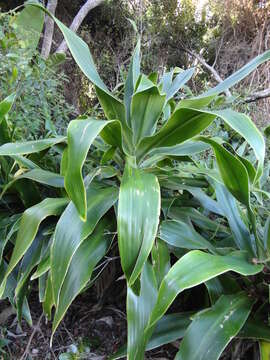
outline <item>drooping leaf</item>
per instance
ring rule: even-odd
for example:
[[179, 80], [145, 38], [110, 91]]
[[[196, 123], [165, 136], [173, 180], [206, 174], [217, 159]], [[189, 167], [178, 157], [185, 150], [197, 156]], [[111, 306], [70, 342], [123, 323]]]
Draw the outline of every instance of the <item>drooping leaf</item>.
[[94, 268], [107, 251], [111, 242], [112, 235], [104, 233], [111, 229], [111, 223], [105, 218], [99, 222], [94, 232], [79, 245], [72, 258], [59, 295], [59, 300], [54, 317], [53, 323], [52, 336], [70, 305], [75, 298], [85, 286], [90, 279]]
[[175, 358], [177, 360], [218, 360], [222, 352], [226, 346], [237, 334], [245, 322], [251, 310], [254, 300], [250, 299], [246, 294], [242, 293], [231, 295], [224, 295], [209, 309], [196, 314], [194, 319], [188, 329], [180, 345], [180, 349]]
[[170, 270], [164, 279], [160, 287], [157, 301], [152, 313], [149, 326], [152, 326], [164, 314], [178, 294], [184, 290], [198, 285], [208, 280], [228, 271], [233, 271], [245, 275], [256, 274], [262, 270], [262, 265], [254, 265], [247, 261], [246, 256], [243, 252], [234, 252], [227, 256], [211, 255], [198, 250], [194, 250], [189, 252], [177, 261]]
[[86, 222], [87, 208], [87, 203], [86, 192], [82, 174], [82, 168], [88, 153], [90, 147], [94, 140], [100, 132], [109, 122], [105, 121], [89, 118], [85, 120], [75, 120], [71, 121], [68, 127], [68, 165], [65, 174], [65, 188], [68, 194], [75, 205], [81, 218]]
[[160, 189], [157, 179], [154, 175], [145, 173], [141, 170], [135, 169], [127, 163], [120, 188], [118, 211], [118, 241], [122, 267], [129, 284], [132, 285], [140, 274], [143, 266], [147, 259], [151, 251], [156, 235], [159, 221], [160, 207]]
[[32, 243], [37, 233], [40, 223], [46, 218], [50, 216], [55, 216], [59, 215], [68, 202], [68, 199], [64, 198], [47, 198], [40, 203], [32, 207], [27, 209], [23, 214], [20, 225], [14, 249], [7, 269], [4, 278], [0, 287], [0, 297], [2, 296], [5, 289], [6, 281], [9, 275], [18, 263]]
[[241, 202], [249, 208], [250, 204], [249, 180], [247, 171], [245, 167], [238, 158], [233, 155], [221, 145], [212, 139], [200, 136], [198, 139], [207, 143], [211, 145], [215, 153], [218, 166], [224, 183], [228, 189], [235, 197], [235, 198]]
[[7, 143], [1, 146], [0, 147], [0, 156], [7, 156], [22, 155], [36, 153], [49, 148], [59, 143], [64, 142], [66, 141], [66, 137], [59, 136], [55, 138], [51, 138], [40, 140], [23, 142]]
[[102, 187], [92, 182], [89, 186], [86, 193], [87, 197], [87, 222], [82, 221], [72, 201], [67, 207], [63, 213], [57, 224], [51, 249], [51, 271], [53, 291], [54, 296], [57, 306], [60, 291], [72, 259], [76, 251], [81, 244], [93, 231], [100, 218], [111, 208], [116, 201], [118, 196], [118, 189], [114, 187]]

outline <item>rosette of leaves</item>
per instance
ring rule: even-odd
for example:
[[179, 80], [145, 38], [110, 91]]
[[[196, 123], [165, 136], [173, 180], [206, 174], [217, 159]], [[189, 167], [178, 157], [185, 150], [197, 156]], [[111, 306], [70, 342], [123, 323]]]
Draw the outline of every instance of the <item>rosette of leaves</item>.
[[[25, 313], [30, 318], [27, 303], [30, 282], [38, 278], [40, 300], [48, 319], [55, 308], [52, 336], [74, 298], [88, 285], [97, 264], [116, 241], [127, 286], [127, 311], [128, 333], [127, 345], [114, 358], [125, 356], [133, 360], [143, 359], [145, 351], [183, 337], [176, 359], [218, 359], [226, 345], [236, 336], [260, 339], [264, 352], [267, 348], [265, 341], [270, 340], [269, 329], [261, 319], [250, 318], [251, 311], [261, 305], [259, 296], [251, 288], [251, 275], [261, 277], [269, 259], [269, 222], [261, 230], [256, 223], [256, 209], [250, 198], [256, 195], [259, 202], [262, 195], [260, 187], [265, 153], [264, 138], [248, 116], [226, 108], [226, 101], [220, 109], [220, 94], [246, 76], [259, 65], [270, 58], [270, 51], [257, 57], [219, 85], [200, 95], [175, 102], [174, 97], [194, 73], [192, 68], [174, 75], [174, 70], [164, 73], [160, 80], [155, 72], [147, 76], [140, 73], [140, 38], [137, 44], [131, 61], [122, 100], [110, 92], [98, 74], [88, 47], [81, 39], [58, 20], [53, 17], [64, 36], [73, 57], [81, 69], [93, 84], [104, 113], [104, 120], [87, 117], [81, 117], [70, 122], [66, 136], [21, 143], [4, 143], [0, 148], [0, 157], [12, 162], [11, 180], [2, 190], [2, 200], [6, 197], [14, 184], [23, 180], [30, 186], [46, 187], [49, 196], [29, 207], [21, 214], [9, 212], [14, 217], [3, 215], [3, 222], [9, 222], [3, 229], [0, 296], [10, 298], [17, 310], [19, 320]], [[219, 139], [200, 135], [216, 118], [220, 118], [243, 137], [254, 153], [256, 160], [253, 164]], [[208, 295], [207, 300], [202, 289], [199, 313], [165, 313], [184, 289], [191, 297], [196, 287], [205, 283]], [[40, 167], [39, 160], [43, 153], [54, 148], [61, 158], [59, 174]], [[193, 155], [213, 149], [217, 166], [210, 169], [195, 161]], [[45, 9], [39, 5], [27, 5], [26, 11], [38, 10], [42, 13]], [[0, 105], [5, 108], [5, 99]]]

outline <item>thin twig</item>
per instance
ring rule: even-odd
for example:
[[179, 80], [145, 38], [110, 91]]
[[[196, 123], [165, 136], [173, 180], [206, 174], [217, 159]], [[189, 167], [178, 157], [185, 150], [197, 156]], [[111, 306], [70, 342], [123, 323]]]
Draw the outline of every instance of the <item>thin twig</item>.
[[33, 325], [33, 330], [32, 334], [31, 334], [28, 342], [24, 352], [20, 359], [18, 360], [24, 360], [29, 353], [30, 347], [33, 339], [36, 333], [36, 332], [40, 331], [40, 324], [42, 319], [44, 315], [43, 313], [42, 313], [36, 325], [34, 327]]

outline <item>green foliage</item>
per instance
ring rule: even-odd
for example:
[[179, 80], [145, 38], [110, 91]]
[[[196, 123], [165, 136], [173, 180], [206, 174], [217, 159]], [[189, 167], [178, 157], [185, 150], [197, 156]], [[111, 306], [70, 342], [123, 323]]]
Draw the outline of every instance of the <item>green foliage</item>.
[[[122, 269], [126, 280], [128, 333], [127, 344], [114, 358], [125, 356], [131, 360], [143, 360], [145, 351], [183, 337], [176, 359], [187, 360], [193, 358], [218, 359], [226, 345], [236, 336], [270, 341], [269, 333], [256, 330], [267, 318], [268, 288], [266, 270], [269, 266], [269, 221], [265, 223], [257, 213], [263, 204], [263, 196], [269, 197], [269, 193], [261, 188], [265, 150], [264, 138], [246, 115], [236, 113], [219, 102], [219, 94], [234, 85], [263, 62], [270, 60], [270, 51], [254, 59], [243, 68], [206, 93], [178, 100], [176, 94], [191, 77], [193, 70], [165, 72], [161, 77], [152, 73], [148, 76], [140, 73], [140, 38], [132, 58], [129, 73], [125, 80], [123, 100], [114, 95], [100, 78], [89, 49], [84, 41], [53, 17], [56, 23], [64, 35], [71, 53], [82, 71], [94, 85], [104, 116], [103, 120], [84, 116], [71, 121], [67, 130], [67, 137], [54, 137], [23, 143], [14, 142], [7, 136], [0, 147], [1, 164], [8, 163], [7, 182], [1, 201], [1, 248], [0, 297], [9, 299], [17, 311], [19, 321], [23, 317], [32, 322], [27, 300], [34, 279], [39, 279], [39, 294], [44, 313], [50, 319], [54, 308], [53, 335], [71, 303], [95, 278], [95, 270], [99, 262], [114, 245], [118, 246]], [[220, 139], [202, 135], [217, 117], [247, 141], [245, 145], [254, 156], [251, 160], [244, 157], [243, 152]], [[7, 202], [14, 193], [13, 187], [23, 180], [28, 186], [17, 190], [16, 196], [23, 199], [19, 209]], [[1, 102], [2, 120], [0, 125], [4, 126], [14, 97], [10, 97]], [[41, 161], [42, 154], [48, 151], [58, 166], [51, 172]], [[206, 164], [196, 159], [197, 153], [213, 149], [213, 161]], [[185, 312], [165, 315], [171, 305], [179, 306], [175, 300], [180, 295]], [[200, 299], [193, 308], [189, 300], [196, 294], [197, 286], [203, 284]], [[34, 184], [39, 190], [40, 200], [22, 191], [29, 188], [34, 189]], [[268, 347], [261, 341], [262, 354]], [[42, 13], [45, 9], [40, 5], [34, 5]], [[30, 12], [31, 4], [24, 9]]]
[[15, 15], [0, 14], [0, 78], [1, 84], [0, 95], [0, 99], [7, 97], [10, 93], [16, 92], [16, 101], [13, 108], [14, 111], [9, 114], [9, 125], [12, 130], [12, 135], [16, 140], [27, 139], [37, 139], [49, 132], [58, 133], [63, 131], [74, 112], [73, 108], [66, 103], [63, 94], [64, 87], [67, 86], [67, 79], [62, 71], [55, 68], [52, 60], [45, 61], [41, 58], [40, 54], [29, 46], [29, 42], [33, 44], [33, 38], [29, 37], [27, 30], [24, 34], [20, 25], [19, 17]]

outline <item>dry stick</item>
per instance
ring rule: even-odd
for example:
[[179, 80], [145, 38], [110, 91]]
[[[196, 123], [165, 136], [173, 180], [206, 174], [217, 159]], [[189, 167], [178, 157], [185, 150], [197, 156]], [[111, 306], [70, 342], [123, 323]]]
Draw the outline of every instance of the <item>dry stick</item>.
[[19, 360], [24, 360], [25, 357], [29, 354], [29, 350], [33, 339], [37, 331], [40, 331], [40, 324], [43, 317], [45, 315], [42, 313], [36, 325], [34, 327], [33, 325], [33, 330], [32, 334], [31, 334], [25, 350], [23, 354]]
[[[79, 28], [81, 24], [90, 11], [105, 1], [103, 0], [87, 0], [83, 6], [82, 6], [77, 14], [73, 20], [72, 23], [69, 28], [76, 33]], [[66, 43], [64, 39], [56, 51], [56, 53], [64, 53], [66, 52], [68, 48]]]
[[[49, 57], [51, 49], [54, 31], [54, 21], [50, 16], [46, 15], [45, 20], [45, 28], [43, 40], [42, 44], [41, 55], [45, 60]], [[47, 9], [52, 15], [54, 15], [57, 7], [58, 0], [48, 0]]]
[[263, 99], [270, 97], [270, 88], [254, 93], [249, 95], [245, 100], [244, 98], [244, 102], [247, 103], [258, 101], [258, 100]]
[[[217, 82], [219, 83], [223, 82], [223, 80], [215, 69], [204, 60], [201, 56], [196, 53], [185, 48], [183, 50], [189, 54], [194, 57], [207, 69], [211, 72]], [[225, 92], [227, 96], [231, 96], [231, 92], [228, 90], [225, 91]]]

